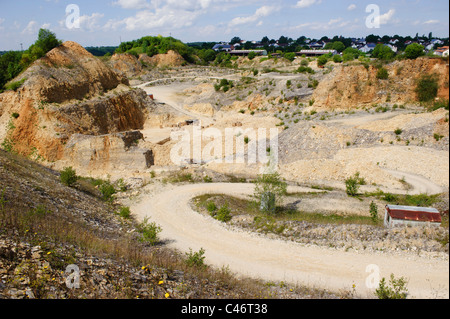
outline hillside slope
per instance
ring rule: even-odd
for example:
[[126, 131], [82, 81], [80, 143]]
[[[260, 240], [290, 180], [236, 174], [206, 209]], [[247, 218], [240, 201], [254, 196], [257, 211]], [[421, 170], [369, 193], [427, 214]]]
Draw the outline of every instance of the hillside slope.
[[131, 89], [127, 78], [115, 71], [93, 56], [78, 44], [73, 42], [67, 42], [50, 51], [14, 80], [25, 82], [15, 91], [8, 91], [0, 95], [0, 139], [4, 148], [15, 151], [22, 155], [40, 157], [51, 162], [62, 159], [64, 155], [64, 147], [72, 134], [101, 135], [143, 128], [145, 117], [151, 104], [144, 91]]
[[444, 60], [438, 59], [419, 58], [415, 60], [396, 61], [385, 66], [389, 75], [388, 79], [378, 79], [377, 76], [378, 69], [374, 66], [354, 65], [348, 65], [338, 66], [320, 82], [312, 97], [315, 102], [313, 106], [335, 109], [346, 109], [386, 102], [397, 103], [409, 103], [417, 101], [415, 90], [417, 86], [417, 81], [423, 74], [433, 74], [437, 75], [439, 88], [438, 97], [444, 99], [449, 99], [449, 92], [448, 88], [449, 78], [449, 67]]

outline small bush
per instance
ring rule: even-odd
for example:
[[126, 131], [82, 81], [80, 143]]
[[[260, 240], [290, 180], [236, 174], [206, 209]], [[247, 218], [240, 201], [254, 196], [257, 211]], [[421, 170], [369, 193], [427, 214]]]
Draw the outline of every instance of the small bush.
[[217, 208], [216, 204], [213, 202], [208, 202], [206, 207], [208, 211], [208, 212], [212, 214], [216, 212]]
[[364, 179], [360, 177], [360, 173], [358, 171], [355, 175], [345, 180], [346, 189], [346, 193], [350, 196], [356, 196], [358, 193], [359, 189], [361, 185], [365, 185], [366, 183]]
[[77, 182], [78, 178], [76, 174], [76, 171], [71, 167], [67, 167], [65, 168], [64, 168], [60, 175], [60, 181], [65, 185], [71, 187]]
[[403, 130], [399, 128], [395, 130], [394, 133], [398, 136], [402, 134], [403, 132]]
[[202, 247], [198, 252], [193, 252], [191, 248], [190, 251], [190, 252], [186, 254], [187, 259], [185, 260], [186, 264], [190, 267], [196, 267], [205, 268], [206, 266], [204, 263], [205, 255], [204, 257], [205, 251]]
[[111, 201], [113, 199], [113, 195], [116, 193], [116, 189], [115, 188], [110, 182], [106, 181], [100, 185], [99, 189], [102, 194], [102, 196], [103, 200], [107, 201]]
[[378, 219], [378, 209], [376, 204], [372, 201], [370, 205], [370, 214], [373, 222], [376, 222]]
[[380, 299], [406, 299], [408, 294], [408, 290], [405, 285], [407, 284], [406, 279], [402, 277], [398, 279], [395, 279], [394, 275], [392, 274], [388, 285], [385, 278], [382, 278], [380, 282], [379, 287], [375, 292], [376, 296]]
[[377, 73], [376, 77], [379, 79], [384, 80], [389, 78], [389, 74], [387, 70], [388, 69], [382, 68], [380, 68]]
[[22, 80], [10, 83], [10, 84], [5, 85], [5, 89], [7, 90], [11, 90], [15, 91], [23, 85], [26, 80], [27, 79], [22, 79]]
[[226, 204], [220, 208], [217, 212], [214, 217], [215, 219], [225, 223], [231, 220], [232, 219], [231, 214], [231, 212], [227, 204]]
[[137, 230], [141, 235], [140, 241], [143, 242], [148, 243], [153, 246], [157, 244], [159, 240], [158, 235], [162, 230], [160, 226], [156, 225], [156, 223], [152, 222], [153, 223], [149, 223], [148, 218], [145, 218], [143, 222], [142, 222], [137, 226]]
[[128, 207], [121, 207], [119, 211], [119, 216], [121, 216], [121, 217], [126, 219], [130, 218], [131, 214], [130, 208]]
[[436, 98], [437, 97], [438, 89], [438, 81], [437, 76], [432, 74], [433, 75], [424, 75], [418, 80], [416, 89], [417, 99], [421, 102], [427, 102], [432, 100]]

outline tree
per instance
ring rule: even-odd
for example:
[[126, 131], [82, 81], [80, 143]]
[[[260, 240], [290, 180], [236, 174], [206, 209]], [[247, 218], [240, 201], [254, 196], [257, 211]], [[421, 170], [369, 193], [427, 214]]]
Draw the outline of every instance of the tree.
[[418, 81], [416, 89], [416, 92], [418, 100], [422, 102], [427, 102], [432, 100], [436, 98], [438, 93], [439, 86], [438, 83], [438, 79], [436, 75], [434, 74], [426, 74], [421, 76]]
[[415, 59], [419, 57], [424, 55], [424, 47], [421, 45], [417, 43], [413, 43], [413, 44], [407, 46], [404, 52], [406, 58], [411, 59]]
[[386, 46], [382, 44], [377, 44], [375, 48], [372, 53], [372, 56], [379, 59], [384, 60], [389, 60], [393, 58], [395, 54], [390, 47]]
[[280, 176], [276, 171], [275, 173], [265, 174], [259, 175], [255, 183], [255, 192], [254, 194], [258, 202], [261, 212], [271, 214], [275, 214], [276, 212], [277, 203], [281, 203], [283, 197], [287, 192], [287, 184], [281, 180]]
[[328, 61], [328, 59], [326, 55], [323, 55], [319, 57], [317, 61], [317, 65], [320, 67], [323, 67]]
[[365, 180], [364, 179], [360, 177], [360, 173], [358, 171], [354, 176], [350, 177], [349, 178], [345, 180], [346, 188], [346, 193], [350, 196], [356, 196], [358, 193], [360, 186], [365, 184]]
[[330, 50], [335, 50], [339, 52], [340, 53], [344, 51], [345, 50], [345, 46], [343, 42], [339, 41], [334, 41], [336, 42], [330, 42], [326, 44], [325, 49]]
[[269, 44], [270, 41], [268, 37], [266, 36], [262, 38], [261, 42], [264, 46], [265, 45]]
[[61, 170], [60, 178], [61, 182], [65, 185], [71, 187], [77, 182], [78, 178], [76, 174], [76, 171], [71, 167], [65, 167], [62, 172]]
[[56, 37], [55, 33], [54, 33], [47, 29], [41, 29], [39, 30], [38, 39], [34, 45], [39, 48], [44, 52], [44, 54], [48, 52], [62, 43], [62, 41], [58, 40]]
[[241, 38], [240, 38], [236, 36], [232, 38], [230, 42], [231, 45], [238, 43], [242, 42], [241, 41]]
[[333, 57], [333, 61], [336, 63], [341, 63], [343, 60], [341, 56], [339, 55], [334, 55]]

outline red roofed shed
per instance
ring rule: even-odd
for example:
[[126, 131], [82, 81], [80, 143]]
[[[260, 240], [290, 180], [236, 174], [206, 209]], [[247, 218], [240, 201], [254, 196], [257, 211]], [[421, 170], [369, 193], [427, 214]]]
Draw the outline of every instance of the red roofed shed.
[[405, 226], [405, 225], [414, 226], [422, 226], [428, 224], [434, 226], [440, 226], [442, 220], [439, 211], [433, 208], [416, 207], [408, 206], [390, 205], [386, 205], [384, 223], [386, 227]]

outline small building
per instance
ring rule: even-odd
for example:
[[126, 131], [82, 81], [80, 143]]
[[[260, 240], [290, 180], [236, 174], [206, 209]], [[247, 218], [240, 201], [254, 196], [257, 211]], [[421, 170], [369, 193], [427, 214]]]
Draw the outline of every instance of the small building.
[[335, 55], [339, 53], [335, 50], [301, 50], [301, 51], [296, 53], [296, 55], [300, 56], [304, 55], [308, 57], [315, 57], [325, 55], [330, 53], [333, 55]]
[[442, 220], [441, 215], [438, 210], [432, 208], [416, 207], [410, 206], [390, 205], [386, 205], [385, 209], [384, 226], [390, 228], [400, 226], [421, 226], [428, 225], [438, 227], [441, 225]]
[[229, 52], [230, 55], [241, 56], [247, 56], [252, 52], [253, 52], [258, 56], [267, 56], [267, 54], [268, 54], [266, 50], [233, 50]]
[[440, 56], [444, 57], [448, 57], [449, 55], [449, 46], [445, 46], [443, 47], [439, 47], [439, 48], [435, 50], [434, 54]]

